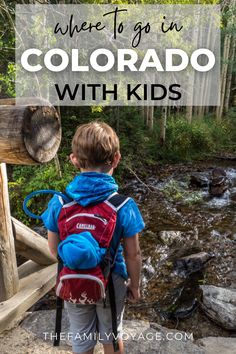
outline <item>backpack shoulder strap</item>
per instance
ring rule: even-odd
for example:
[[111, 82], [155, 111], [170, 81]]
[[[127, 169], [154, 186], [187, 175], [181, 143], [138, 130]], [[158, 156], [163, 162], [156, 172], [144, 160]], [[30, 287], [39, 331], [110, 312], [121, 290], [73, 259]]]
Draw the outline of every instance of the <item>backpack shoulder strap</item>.
[[131, 198], [118, 193], [115, 193], [108, 197], [108, 200], [107, 198], [106, 203], [110, 205], [118, 212], [130, 199]]
[[[117, 335], [118, 331], [117, 326], [117, 311], [115, 297], [115, 290], [112, 277], [112, 273], [108, 281], [108, 288], [110, 300], [110, 304], [112, 321], [112, 330], [114, 334], [113, 343], [114, 352], [117, 352], [119, 349], [119, 344], [117, 340]], [[130, 198], [120, 194], [116, 193], [115, 193], [110, 196], [106, 202], [108, 204], [114, 209], [115, 209], [117, 213], [130, 199]], [[119, 239], [116, 245], [114, 250], [114, 254], [112, 262], [108, 267], [108, 273], [113, 271], [115, 262], [119, 247], [120, 243], [120, 239]], [[108, 250], [108, 259], [110, 255], [110, 250]]]

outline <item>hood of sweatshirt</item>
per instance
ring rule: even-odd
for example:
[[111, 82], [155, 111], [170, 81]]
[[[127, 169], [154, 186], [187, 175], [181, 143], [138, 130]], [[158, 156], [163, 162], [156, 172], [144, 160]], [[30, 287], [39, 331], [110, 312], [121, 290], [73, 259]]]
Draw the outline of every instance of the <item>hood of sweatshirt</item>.
[[91, 204], [96, 204], [103, 201], [107, 199], [109, 195], [113, 193], [118, 191], [118, 186], [115, 181], [113, 177], [109, 175], [104, 173], [90, 172], [83, 172], [76, 176], [72, 182], [66, 187], [66, 194], [71, 198], [83, 206], [87, 206]]

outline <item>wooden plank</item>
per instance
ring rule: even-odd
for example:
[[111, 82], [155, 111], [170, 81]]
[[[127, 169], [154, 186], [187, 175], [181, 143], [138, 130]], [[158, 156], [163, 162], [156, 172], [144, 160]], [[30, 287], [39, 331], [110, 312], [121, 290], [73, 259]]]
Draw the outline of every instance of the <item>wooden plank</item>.
[[37, 233], [32, 230], [22, 223], [16, 219], [12, 217], [13, 224], [15, 229], [15, 242], [16, 252], [21, 255], [28, 259], [30, 259], [41, 265], [48, 265], [57, 262], [57, 259], [51, 255], [49, 249], [47, 240]]
[[61, 127], [59, 114], [53, 106], [48, 102], [38, 99], [38, 106], [37, 102], [30, 99], [26, 100], [20, 105], [14, 105], [12, 100], [5, 99], [0, 101], [0, 162], [15, 164], [31, 164], [44, 163], [50, 161], [55, 155], [59, 147], [61, 139]]
[[29, 260], [27, 261], [18, 267], [18, 273], [19, 279], [21, 279], [29, 275], [42, 269], [42, 266], [33, 261]]
[[57, 268], [57, 264], [55, 264], [45, 267], [41, 267], [41, 269], [34, 273], [24, 277], [19, 281], [20, 286], [18, 293], [8, 300], [4, 302], [0, 303], [0, 332], [1, 332], [8, 327], [13, 323], [26, 311], [55, 285], [56, 279]]
[[0, 301], [4, 301], [10, 298], [17, 292], [18, 288], [18, 276], [16, 259], [14, 241], [12, 229], [10, 210], [7, 179], [6, 166], [3, 162], [0, 166]]

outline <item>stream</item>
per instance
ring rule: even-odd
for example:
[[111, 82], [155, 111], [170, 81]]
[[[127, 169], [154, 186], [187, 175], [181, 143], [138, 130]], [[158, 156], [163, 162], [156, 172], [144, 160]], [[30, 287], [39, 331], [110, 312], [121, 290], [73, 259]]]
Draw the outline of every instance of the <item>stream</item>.
[[[192, 332], [195, 338], [207, 336], [236, 336], [236, 332], [231, 332], [221, 328], [213, 322], [204, 314], [199, 305], [201, 298], [201, 291], [198, 285], [202, 284], [236, 288], [236, 274], [234, 270], [236, 253], [236, 168], [230, 163], [202, 163], [190, 165], [161, 166], [156, 176], [146, 177], [145, 180], [139, 181], [135, 178], [128, 181], [123, 190], [126, 194], [130, 194], [138, 203], [143, 215], [147, 228], [141, 233], [140, 241], [143, 259], [142, 284], [142, 297], [140, 305], [127, 305], [125, 318], [142, 319], [158, 323], [166, 327]], [[213, 170], [219, 167], [225, 171], [225, 178], [228, 184], [228, 189], [219, 196], [210, 196], [209, 191], [209, 181]], [[204, 251], [205, 263], [194, 262], [188, 270], [181, 258]], [[190, 182], [194, 173], [200, 174], [203, 186], [192, 186]]]

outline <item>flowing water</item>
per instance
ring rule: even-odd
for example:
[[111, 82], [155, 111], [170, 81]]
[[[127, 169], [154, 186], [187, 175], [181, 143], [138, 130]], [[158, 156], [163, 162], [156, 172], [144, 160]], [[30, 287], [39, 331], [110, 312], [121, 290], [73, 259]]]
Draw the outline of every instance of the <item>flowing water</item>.
[[[139, 204], [146, 224], [146, 229], [142, 232], [140, 240], [143, 258], [142, 285], [142, 297], [141, 304], [127, 307], [126, 318], [140, 318], [159, 323], [167, 327], [193, 332], [195, 338], [213, 335], [236, 336], [236, 332], [231, 332], [223, 330], [207, 318], [198, 305], [201, 298], [200, 284], [210, 284], [225, 287], [236, 287], [236, 274], [234, 270], [236, 254], [236, 166], [203, 163], [196, 166], [185, 166], [181, 165], [171, 166], [162, 166], [155, 176], [147, 177], [142, 182], [135, 179], [128, 180], [123, 191], [132, 195]], [[209, 186], [194, 188], [190, 186], [190, 176], [195, 172], [201, 172], [208, 181], [212, 171], [215, 167], [221, 167], [225, 170], [229, 185], [228, 189], [222, 196], [212, 197], [208, 193]], [[203, 251], [207, 253], [209, 259], [203, 267], [198, 267], [188, 274], [177, 261], [183, 257]]]

